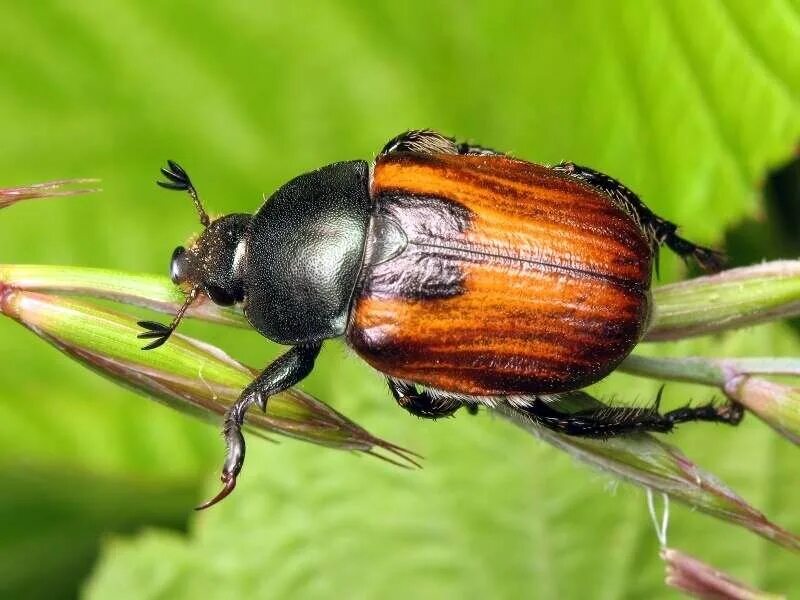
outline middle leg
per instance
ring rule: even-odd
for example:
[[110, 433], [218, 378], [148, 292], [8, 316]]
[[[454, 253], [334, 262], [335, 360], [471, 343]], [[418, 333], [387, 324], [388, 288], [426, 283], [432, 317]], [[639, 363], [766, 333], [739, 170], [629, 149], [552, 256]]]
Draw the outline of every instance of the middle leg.
[[427, 390], [418, 391], [415, 385], [403, 380], [388, 377], [387, 382], [393, 396], [399, 405], [411, 414], [421, 418], [434, 419], [450, 416], [463, 405], [460, 401], [446, 397], [435, 397]]

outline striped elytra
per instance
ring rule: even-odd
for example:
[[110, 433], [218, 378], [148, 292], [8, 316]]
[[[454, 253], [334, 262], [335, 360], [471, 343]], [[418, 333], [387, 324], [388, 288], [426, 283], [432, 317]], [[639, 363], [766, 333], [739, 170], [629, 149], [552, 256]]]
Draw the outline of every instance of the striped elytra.
[[649, 312], [652, 248], [637, 222], [602, 192], [557, 170], [499, 155], [462, 155], [398, 153], [378, 157], [373, 171], [370, 192], [373, 208], [364, 264], [353, 299], [347, 338], [358, 354], [380, 372], [429, 387], [470, 395], [500, 395], [520, 393], [552, 393], [580, 388], [604, 377], [626, 357], [643, 334]]

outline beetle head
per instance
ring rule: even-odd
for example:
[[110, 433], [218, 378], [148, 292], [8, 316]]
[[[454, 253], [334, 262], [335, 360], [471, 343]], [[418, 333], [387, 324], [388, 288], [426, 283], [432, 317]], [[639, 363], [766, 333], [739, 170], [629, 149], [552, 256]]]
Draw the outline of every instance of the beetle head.
[[170, 272], [172, 281], [187, 293], [185, 300], [170, 325], [166, 326], [158, 322], [140, 321], [139, 325], [146, 329], [138, 338], [154, 340], [143, 348], [152, 349], [163, 344], [175, 330], [186, 311], [201, 293], [206, 295], [217, 305], [230, 306], [245, 299], [241, 271], [245, 250], [246, 233], [250, 222], [250, 214], [230, 214], [212, 221], [204, 209], [193, 185], [186, 172], [176, 162], [168, 161], [168, 166], [160, 171], [169, 180], [156, 182], [163, 188], [186, 191], [192, 199], [204, 230], [194, 243], [187, 249], [181, 246], [175, 249], [171, 257]]
[[212, 221], [194, 243], [187, 249], [179, 245], [173, 253], [170, 266], [170, 275], [173, 282], [188, 291], [196, 289], [209, 297], [215, 304], [227, 306], [243, 300], [244, 290], [240, 271], [245, 247], [244, 241], [251, 215], [243, 214], [231, 214]]

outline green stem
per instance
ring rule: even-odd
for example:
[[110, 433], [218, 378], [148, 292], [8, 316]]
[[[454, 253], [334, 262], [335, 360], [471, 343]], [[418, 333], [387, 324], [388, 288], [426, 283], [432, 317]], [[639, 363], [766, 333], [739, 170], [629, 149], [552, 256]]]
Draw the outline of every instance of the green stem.
[[[184, 300], [184, 292], [165, 277], [147, 274], [135, 274], [107, 269], [82, 267], [39, 265], [0, 265], [0, 282], [16, 289], [68, 295], [87, 296], [115, 301], [165, 313], [173, 313]], [[187, 316], [234, 326], [248, 326], [239, 309], [216, 306], [201, 294], [189, 310]]]
[[800, 261], [783, 260], [727, 270], [720, 273], [655, 288], [653, 292], [655, 312], [652, 324], [644, 340], [648, 342], [673, 340], [719, 332], [800, 315]]
[[697, 357], [670, 358], [647, 357], [639, 355], [629, 355], [617, 370], [633, 375], [657, 379], [694, 383], [723, 388], [737, 377], [755, 375], [779, 375], [800, 376], [800, 359], [790, 358], [729, 358], [721, 359]]
[[630, 355], [618, 369], [629, 374], [661, 380], [686, 382], [717, 387], [729, 398], [745, 407], [793, 443], [800, 445], [800, 388], [771, 381], [758, 375], [773, 376], [777, 375], [800, 376], [800, 359], [786, 358], [763, 358], [715, 359], [695, 357], [683, 358], [659, 358]]
[[[739, 328], [800, 314], [800, 261], [777, 261], [758, 265], [728, 270], [718, 274], [654, 288], [654, 316], [644, 342], [673, 340]], [[17, 289], [50, 293], [92, 296], [144, 307], [160, 312], [173, 313], [183, 300], [183, 292], [166, 277], [128, 273], [111, 270], [74, 267], [35, 265], [0, 265], [0, 282]], [[189, 311], [188, 316], [235, 326], [248, 326], [240, 310], [215, 306], [202, 294]]]

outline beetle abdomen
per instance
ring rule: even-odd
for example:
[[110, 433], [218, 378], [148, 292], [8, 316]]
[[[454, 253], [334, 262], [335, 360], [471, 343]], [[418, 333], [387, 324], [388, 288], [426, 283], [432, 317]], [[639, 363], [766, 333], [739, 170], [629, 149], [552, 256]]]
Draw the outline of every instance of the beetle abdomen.
[[[502, 156], [391, 154], [377, 159], [371, 189], [375, 210], [367, 243], [367, 258], [353, 304], [348, 337], [357, 352], [375, 368], [392, 376], [448, 391], [477, 395], [556, 392], [583, 387], [605, 376], [629, 353], [641, 336], [647, 318], [652, 255], [647, 239], [633, 219], [617, 207], [603, 193], [551, 169]], [[395, 249], [387, 248], [385, 237], [390, 229]]]

